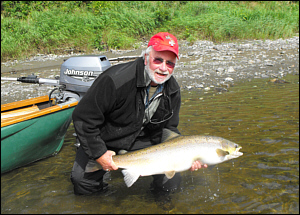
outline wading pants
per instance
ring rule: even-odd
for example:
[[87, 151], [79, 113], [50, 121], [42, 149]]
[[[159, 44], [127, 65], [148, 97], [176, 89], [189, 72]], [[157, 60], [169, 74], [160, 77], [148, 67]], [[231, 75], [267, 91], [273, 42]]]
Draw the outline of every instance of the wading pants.
[[[106, 172], [107, 171], [101, 170], [89, 173], [85, 173], [85, 168], [89, 160], [88, 156], [86, 154], [80, 145], [77, 151], [75, 160], [71, 174], [71, 180], [74, 186], [74, 193], [77, 195], [86, 195], [95, 193], [103, 190], [104, 185], [103, 182], [103, 177]], [[164, 174], [158, 175], [153, 175], [153, 182], [151, 185], [152, 189], [167, 191], [171, 191], [176, 189], [180, 186], [181, 178], [180, 173], [176, 173], [172, 179], [166, 180], [165, 176]]]

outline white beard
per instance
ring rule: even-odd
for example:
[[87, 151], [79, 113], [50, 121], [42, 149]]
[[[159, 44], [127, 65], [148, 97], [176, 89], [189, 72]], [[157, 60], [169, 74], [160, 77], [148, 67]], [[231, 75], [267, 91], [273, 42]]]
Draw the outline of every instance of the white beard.
[[[149, 63], [147, 63], [147, 66], [146, 64], [145, 69], [151, 80], [152, 81], [156, 84], [162, 84], [166, 82], [168, 80], [169, 80], [173, 73], [171, 74], [168, 72], [170, 71], [162, 72], [158, 69], [154, 70], [151, 70], [149, 66]], [[154, 73], [155, 74], [157, 72], [158, 73], [167, 75], [164, 80], [160, 81], [155, 79]], [[149, 62], [148, 58], [147, 61]], [[173, 71], [174, 73], [174, 68]]]

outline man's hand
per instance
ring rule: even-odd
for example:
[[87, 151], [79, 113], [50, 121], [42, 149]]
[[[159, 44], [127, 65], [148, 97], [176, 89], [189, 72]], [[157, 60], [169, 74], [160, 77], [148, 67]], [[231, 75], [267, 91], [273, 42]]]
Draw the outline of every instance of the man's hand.
[[[191, 166], [190, 171], [196, 171], [201, 168], [202, 168], [202, 166], [200, 162], [199, 161], [195, 161], [192, 165], [192, 168]], [[207, 164], [204, 164], [203, 167], [207, 168]]]
[[96, 160], [101, 166], [102, 166], [103, 170], [108, 171], [113, 170], [117, 170], [118, 168], [115, 164], [112, 159], [112, 156], [116, 154], [114, 151], [112, 151], [108, 150], [108, 151], [104, 153], [101, 157]]

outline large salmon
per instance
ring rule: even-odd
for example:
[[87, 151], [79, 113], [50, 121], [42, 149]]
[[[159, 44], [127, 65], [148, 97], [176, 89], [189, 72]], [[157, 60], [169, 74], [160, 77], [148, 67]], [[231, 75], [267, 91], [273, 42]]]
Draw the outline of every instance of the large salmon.
[[[193, 162], [197, 160], [202, 164], [213, 165], [241, 156], [243, 153], [239, 151], [242, 147], [235, 143], [220, 137], [195, 135], [193, 136], [179, 136], [172, 138], [162, 143], [143, 149], [119, 155], [113, 156], [113, 160], [117, 167], [123, 168], [122, 172], [124, 176], [124, 181], [129, 188], [140, 176], [146, 176], [158, 174], [165, 174], [168, 179], [171, 179], [175, 173], [187, 170], [191, 168]], [[92, 162], [87, 165], [86, 169], [87, 173], [98, 170], [102, 167], [96, 162]]]

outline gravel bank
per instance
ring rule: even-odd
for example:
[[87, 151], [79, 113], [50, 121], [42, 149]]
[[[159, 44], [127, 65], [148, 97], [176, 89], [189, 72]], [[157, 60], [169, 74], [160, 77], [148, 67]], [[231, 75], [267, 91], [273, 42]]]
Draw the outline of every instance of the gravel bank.
[[194, 89], [194, 88], [207, 90], [212, 87], [233, 85], [238, 79], [267, 78], [282, 78], [287, 74], [299, 74], [299, 36], [294, 37], [286, 40], [281, 39], [273, 41], [269, 40], [261, 40], [243, 41], [231, 43], [214, 44], [212, 41], [198, 41], [192, 46], [185, 42], [181, 45], [181, 57], [179, 65], [176, 69], [175, 77], [180, 81], [182, 87], [188, 89]]
[[[185, 41], [180, 41], [180, 59], [177, 64], [174, 74], [182, 89], [207, 91], [212, 90], [216, 90], [219, 92], [225, 92], [239, 80], [250, 80], [254, 78], [276, 78], [283, 79], [286, 74], [294, 74], [299, 75], [299, 36], [294, 36], [294, 38], [273, 40], [257, 40], [239, 41], [217, 44], [210, 41], [197, 41], [192, 45]], [[65, 55], [56, 55], [52, 54], [46, 55], [40, 54], [32, 58], [21, 61], [16, 60], [2, 63], [1, 68], [1, 77], [15, 77], [26, 76], [33, 73], [43, 78], [53, 78], [60, 73], [60, 66], [63, 60], [73, 56], [87, 54], [85, 53], [73, 53], [71, 52]], [[18, 100], [47, 94], [54, 87], [48, 86], [42, 86], [5, 81], [1, 81], [1, 104]], [[114, 58], [122, 56], [139, 56], [142, 50], [147, 47], [147, 42], [141, 42], [140, 49], [132, 50], [111, 50], [107, 52], [95, 52], [89, 54], [96, 54], [105, 55], [109, 58]]]

